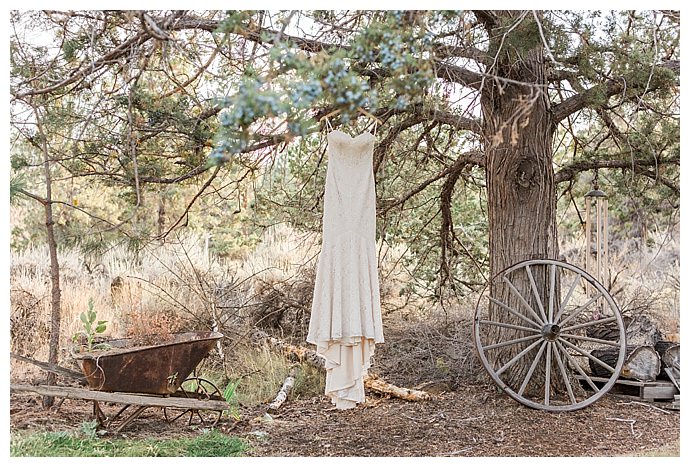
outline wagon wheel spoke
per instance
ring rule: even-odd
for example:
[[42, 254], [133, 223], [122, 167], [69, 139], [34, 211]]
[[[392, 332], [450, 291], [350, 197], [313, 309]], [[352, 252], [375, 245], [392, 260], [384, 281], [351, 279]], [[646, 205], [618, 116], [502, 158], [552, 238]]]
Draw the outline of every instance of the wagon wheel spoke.
[[569, 398], [572, 404], [576, 404], [577, 402], [573, 389], [570, 383], [570, 379], [560, 354], [560, 350], [556, 343], [551, 343], [554, 347], [554, 353], [560, 373], [566, 387]]
[[553, 321], [557, 323], [559, 322], [562, 315], [566, 309], [571, 297], [577, 286], [581, 284], [582, 276], [578, 274], [576, 279], [572, 281], [569, 289], [563, 301], [560, 306], [557, 314]]
[[589, 352], [581, 348], [576, 346], [565, 339], [559, 338], [560, 342], [564, 343], [568, 347], [576, 351], [581, 355], [586, 357], [600, 365], [612, 373], [615, 372], [615, 369], [605, 362], [594, 356]]
[[521, 320], [524, 321], [533, 326], [537, 329], [540, 329], [543, 324], [543, 322], [538, 323], [532, 320], [520, 313], [518, 311], [491, 297], [487, 297], [491, 302], [501, 307], [507, 311], [514, 316], [515, 316]]
[[556, 266], [552, 263], [549, 268], [550, 272], [549, 279], [550, 277], [549, 297], [548, 323], [554, 322], [553, 318], [554, 316], [554, 303], [556, 299]]
[[544, 306], [537, 288], [536, 282], [530, 266], [528, 265], [524, 268], [528, 276], [530, 283], [531, 290], [535, 298], [535, 300], [539, 309], [541, 317], [543, 321], [541, 322], [546, 322], [547, 318], [544, 310]]
[[611, 341], [603, 339], [585, 336], [576, 335], [564, 333], [560, 333], [560, 337], [589, 342], [596, 343], [608, 346], [616, 347], [620, 347], [620, 343], [616, 341]]
[[[494, 382], [512, 398], [530, 407], [552, 411], [565, 411], [583, 408], [602, 397], [614, 384], [621, 370], [625, 354], [625, 334], [622, 316], [615, 302], [607, 290], [586, 272], [570, 264], [548, 259], [524, 261], [508, 268], [491, 279], [479, 299], [475, 312], [473, 335], [481, 362]], [[591, 372], [608, 372], [609, 378], [596, 377]]]
[[588, 327], [608, 324], [612, 323], [616, 321], [616, 316], [612, 317], [609, 317], [601, 319], [592, 320], [585, 323], [580, 324], [567, 327], [562, 327], [565, 321], [561, 323], [561, 328], [563, 332], [566, 332], [581, 329]]
[[523, 306], [524, 306], [529, 313], [539, 324], [533, 323], [538, 326], [545, 324], [544, 322], [537, 314], [532, 307], [525, 298], [517, 289], [513, 284], [507, 277], [503, 277], [504, 282], [515, 295]]
[[[188, 415], [187, 424], [190, 425], [198, 424], [211, 427], [216, 425], [220, 419], [223, 412], [218, 410], [204, 409], [173, 409], [165, 407], [164, 410], [166, 420], [171, 423], [183, 417]], [[216, 399], [223, 400], [222, 393], [215, 384], [206, 379], [198, 377], [191, 377], [182, 382], [181, 391], [185, 397], [201, 400], [211, 400]]]
[[498, 370], [495, 372], [499, 375], [504, 372], [522, 358], [531, 350], [538, 345], [540, 341], [537, 341], [530, 345], [524, 349], [504, 365]]
[[556, 345], [566, 358], [568, 361], [595, 392], [599, 390], [599, 389], [594, 383], [591, 379], [589, 375], [584, 371], [576, 360], [563, 348], [559, 342], [556, 342]]
[[546, 341], [543, 341], [541, 346], [534, 360], [529, 369], [527, 374], [520, 387], [517, 395], [522, 395], [527, 387], [536, 368], [540, 360], [547, 343]]
[[484, 349], [487, 350], [513, 345], [524, 342], [527, 342], [534, 339], [540, 338], [540, 335], [535, 333], [534, 335], [529, 336], [515, 339], [503, 342], [485, 346]]
[[544, 395], [544, 405], [549, 407], [550, 403], [551, 383], [551, 369], [552, 351], [552, 347], [551, 342], [547, 342], [545, 366], [545, 372]]
[[589, 306], [597, 301], [604, 295], [601, 292], [596, 295], [590, 299], [584, 304], [575, 309], [567, 318], [559, 323], [562, 327], [568, 322], [577, 317], [584, 311], [586, 311]]
[[539, 329], [526, 327], [513, 324], [500, 322], [489, 320], [480, 320], [481, 324], [499, 327], [509, 329], [519, 330], [536, 334], [539, 333]]

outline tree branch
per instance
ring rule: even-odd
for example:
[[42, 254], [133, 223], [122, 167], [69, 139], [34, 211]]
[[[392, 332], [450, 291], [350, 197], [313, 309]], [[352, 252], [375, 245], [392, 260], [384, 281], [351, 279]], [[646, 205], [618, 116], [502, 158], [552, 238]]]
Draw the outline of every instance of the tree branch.
[[[351, 50], [349, 46], [345, 45], [328, 43], [317, 40], [294, 36], [270, 29], [263, 28], [256, 30], [243, 30], [238, 34], [256, 43], [274, 44], [280, 41], [286, 41], [307, 52], [315, 53], [332, 50]], [[462, 67], [435, 60], [434, 65], [437, 77], [476, 89], [481, 88], [482, 75]], [[215, 31], [220, 23], [214, 20], [203, 20], [186, 17], [176, 23], [172, 28], [178, 28], [182, 29], [192, 27], [198, 28], [210, 31]], [[389, 76], [387, 70], [378, 70], [377, 76]]]
[[673, 191], [678, 196], [680, 196], [680, 187], [667, 178], [662, 176], [656, 171], [650, 169], [648, 170], [643, 170], [637, 173], [643, 176], [645, 176], [656, 182], [660, 183], [664, 185]]
[[211, 184], [218, 174], [220, 170], [221, 166], [217, 165], [214, 171], [211, 175], [206, 181], [198, 192], [194, 195], [192, 199], [187, 205], [183, 213], [179, 217], [176, 222], [171, 225], [167, 231], [159, 235], [156, 239], [162, 239], [164, 238], [177, 227], [188, 214], [190, 210], [196, 201]]
[[44, 198], [20, 188], [18, 188], [16, 193], [19, 193], [44, 205], [48, 204], [49, 201], [45, 198]]
[[80, 66], [75, 70], [70, 73], [68, 77], [50, 86], [37, 89], [33, 89], [23, 92], [17, 93], [14, 97], [19, 100], [31, 96], [47, 94], [56, 91], [77, 81], [89, 75], [109, 63], [124, 55], [133, 47], [144, 43], [152, 37], [147, 32], [141, 32], [127, 40], [100, 58], [94, 61], [90, 61]]
[[578, 161], [562, 167], [556, 173], [554, 177], [556, 183], [570, 182], [577, 174], [595, 169], [627, 169], [635, 171], [645, 175], [644, 172], [638, 169], [645, 168], [656, 167], [666, 165], [676, 165], [680, 166], [680, 157], [665, 159], [649, 158], [651, 159], [630, 159], [606, 160], [584, 161]]
[[445, 59], [451, 57], [468, 58], [484, 65], [490, 65], [491, 61], [487, 53], [476, 47], [470, 46], [457, 46], [445, 44], [435, 44], [433, 47], [434, 53], [438, 59]]
[[[637, 84], [634, 80], [629, 77], [617, 77], [592, 87], [569, 98], [553, 106], [552, 110], [554, 123], [557, 123], [572, 114], [587, 107], [593, 106], [597, 107], [605, 104], [611, 97], [624, 93], [631, 97], [639, 94], [656, 90], [661, 87], [661, 79], [653, 80], [647, 87], [647, 81], [642, 85]], [[669, 70], [679, 77], [680, 70], [680, 61], [674, 60], [668, 60], [655, 66]], [[650, 73], [654, 72], [653, 67]]]
[[378, 213], [385, 213], [394, 207], [402, 204], [426, 188], [433, 183], [453, 173], [458, 173], [465, 166], [472, 165], [484, 167], [485, 162], [483, 152], [477, 151], [472, 151], [460, 155], [452, 164], [437, 174], [425, 180], [412, 189], [397, 198], [391, 199], [379, 200]]

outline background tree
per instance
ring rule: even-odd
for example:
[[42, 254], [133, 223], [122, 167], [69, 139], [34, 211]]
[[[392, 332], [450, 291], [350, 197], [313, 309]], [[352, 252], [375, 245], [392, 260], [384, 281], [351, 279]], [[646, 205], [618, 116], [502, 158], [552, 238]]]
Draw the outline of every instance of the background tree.
[[[240, 169], [220, 175], [218, 169], [208, 172], [207, 151], [213, 137], [218, 101], [227, 78], [205, 73], [211, 64], [218, 66], [218, 44], [212, 34], [192, 29], [186, 40], [175, 39], [162, 30], [182, 14], [170, 11], [162, 20], [161, 28], [146, 12], [86, 11], [82, 12], [28, 11], [11, 13], [11, 101], [12, 171], [11, 198], [19, 203], [23, 197], [40, 203], [44, 210], [43, 230], [24, 229], [26, 242], [46, 241], [51, 261], [51, 318], [49, 363], [58, 363], [61, 309], [58, 248], [76, 245], [97, 255], [123, 240], [136, 248], [155, 240], [163, 241], [174, 228], [187, 223], [190, 206], [214, 181], [231, 186]], [[47, 382], [55, 382], [52, 373]]]

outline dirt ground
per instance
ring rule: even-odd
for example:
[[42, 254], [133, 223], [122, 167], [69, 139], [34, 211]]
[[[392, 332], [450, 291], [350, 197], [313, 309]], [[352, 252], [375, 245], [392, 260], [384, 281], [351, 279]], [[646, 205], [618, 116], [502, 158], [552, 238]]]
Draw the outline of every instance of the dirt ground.
[[[288, 401], [279, 413], [268, 419], [262, 407], [242, 408], [240, 421], [222, 418], [217, 427], [227, 434], [244, 438], [251, 446], [250, 456], [264, 457], [313, 456], [621, 456], [635, 455], [679, 456], [680, 412], [670, 409], [670, 402], [643, 403], [628, 396], [609, 394], [585, 409], [567, 413], [548, 413], [527, 408], [498, 392], [491, 386], [474, 384], [455, 388], [452, 392], [435, 395], [431, 401], [411, 402], [369, 396], [365, 404], [349, 411], [336, 411], [325, 397]], [[82, 423], [92, 419], [92, 404], [85, 401], [65, 400], [58, 409], [42, 410], [39, 396], [26, 393], [12, 394], [10, 406], [11, 431], [44, 429], [51, 430], [78, 430]], [[162, 409], [149, 408], [119, 435], [106, 435], [135, 438], [191, 436], [199, 429], [179, 421], [171, 425], [164, 420]]]

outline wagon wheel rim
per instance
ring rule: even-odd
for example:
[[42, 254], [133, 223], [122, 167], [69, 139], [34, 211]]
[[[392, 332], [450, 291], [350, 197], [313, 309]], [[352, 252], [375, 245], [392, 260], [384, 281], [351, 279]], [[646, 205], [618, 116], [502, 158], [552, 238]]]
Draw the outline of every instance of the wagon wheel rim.
[[[618, 306], [606, 288], [585, 271], [566, 262], [545, 259], [520, 262], [497, 274], [485, 287], [477, 303], [473, 326], [473, 338], [482, 364], [495, 383], [510, 397], [531, 408], [557, 412], [581, 409], [591, 404], [608, 392], [618, 379], [625, 360], [626, 344], [625, 326]], [[613, 363], [604, 362], [598, 356], [601, 349], [608, 349], [615, 359]], [[501, 289], [510, 300], [509, 305], [491, 295], [494, 288]], [[592, 379], [591, 365], [605, 369], [607, 375]], [[596, 336], [601, 329], [608, 330], [605, 336]], [[515, 286], [519, 279], [522, 287]]]
[[[210, 427], [214, 427], [221, 419], [223, 412], [222, 410], [201, 409], [179, 409], [164, 407], [164, 414], [167, 422], [172, 423], [186, 416], [188, 425], [200, 425]], [[184, 397], [192, 398], [200, 400], [224, 400], [223, 395], [219, 388], [212, 382], [204, 378], [196, 377], [190, 377], [185, 379], [180, 387], [180, 391], [184, 394]]]

